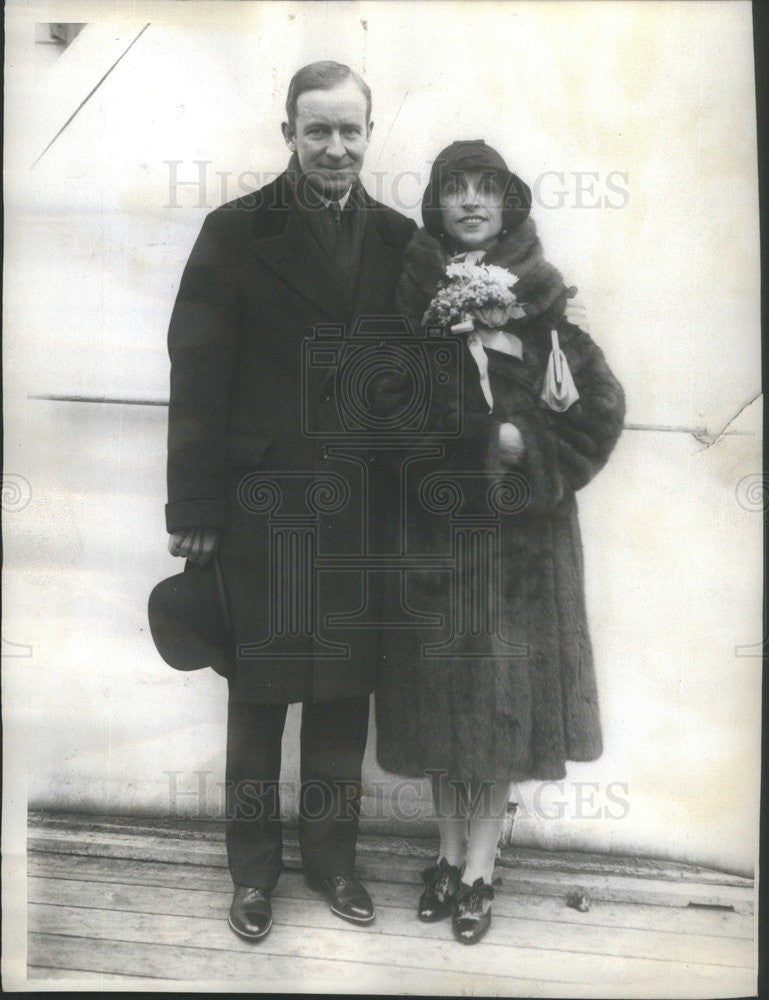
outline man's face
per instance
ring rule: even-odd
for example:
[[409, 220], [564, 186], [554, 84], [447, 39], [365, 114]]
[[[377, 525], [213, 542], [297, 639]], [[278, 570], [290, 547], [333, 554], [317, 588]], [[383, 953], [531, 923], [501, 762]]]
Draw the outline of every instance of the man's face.
[[330, 90], [313, 90], [302, 93], [298, 98], [296, 119], [293, 130], [288, 123], [282, 123], [283, 134], [289, 148], [297, 153], [300, 167], [312, 187], [327, 199], [335, 200], [343, 195], [362, 168], [365, 152], [369, 144], [373, 123], [366, 121], [366, 99], [353, 80], [349, 80]]

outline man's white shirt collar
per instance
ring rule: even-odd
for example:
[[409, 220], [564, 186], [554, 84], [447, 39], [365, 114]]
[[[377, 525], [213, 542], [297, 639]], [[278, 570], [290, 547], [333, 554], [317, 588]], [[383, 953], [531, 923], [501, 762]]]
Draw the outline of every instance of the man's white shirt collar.
[[318, 193], [318, 196], [326, 208], [330, 206], [334, 201], [338, 201], [341, 210], [344, 210], [346, 204], [350, 196], [352, 188], [352, 184], [350, 186], [342, 197], [337, 200], [334, 199], [328, 199]]

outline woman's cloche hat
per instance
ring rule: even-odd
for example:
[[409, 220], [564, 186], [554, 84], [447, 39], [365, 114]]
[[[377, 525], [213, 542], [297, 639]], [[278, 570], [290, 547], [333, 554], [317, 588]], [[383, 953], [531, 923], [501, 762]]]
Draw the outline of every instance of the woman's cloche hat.
[[482, 140], [462, 140], [453, 142], [438, 154], [432, 166], [429, 181], [422, 200], [422, 217], [425, 228], [431, 236], [439, 238], [442, 231], [442, 221], [440, 203], [440, 188], [445, 177], [455, 173], [477, 170], [493, 170], [502, 177], [505, 195], [503, 214], [503, 227], [507, 230], [517, 227], [529, 216], [532, 200], [530, 187], [510, 170], [500, 154]]

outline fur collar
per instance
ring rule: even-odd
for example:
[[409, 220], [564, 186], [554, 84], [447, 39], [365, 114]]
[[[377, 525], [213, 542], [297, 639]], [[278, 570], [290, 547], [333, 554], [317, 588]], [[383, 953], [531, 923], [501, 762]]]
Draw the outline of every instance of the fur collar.
[[[563, 314], [568, 294], [574, 292], [566, 287], [559, 271], [545, 260], [533, 219], [529, 218], [513, 230], [504, 234], [499, 242], [487, 252], [483, 262], [505, 267], [519, 278], [514, 290], [517, 297], [524, 305], [526, 317], [510, 324], [511, 329], [527, 325], [530, 320], [541, 318], [553, 326]], [[407, 316], [417, 328], [445, 272], [448, 256], [441, 243], [422, 228], [415, 233], [405, 252], [403, 271], [396, 290], [396, 305], [399, 312]]]

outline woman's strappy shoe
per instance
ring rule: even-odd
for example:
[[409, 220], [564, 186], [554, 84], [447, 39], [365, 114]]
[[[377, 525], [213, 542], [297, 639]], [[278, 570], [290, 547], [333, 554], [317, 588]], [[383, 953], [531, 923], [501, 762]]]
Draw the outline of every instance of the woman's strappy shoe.
[[445, 858], [441, 858], [438, 864], [427, 869], [421, 875], [426, 886], [419, 900], [417, 915], [419, 920], [425, 922], [434, 922], [445, 918], [452, 914], [455, 898], [461, 884], [461, 876], [460, 869], [456, 866], [448, 864]]
[[491, 922], [491, 902], [494, 897], [494, 891], [491, 885], [478, 878], [472, 886], [462, 883], [455, 897], [452, 925], [455, 938], [462, 943], [471, 944], [478, 942], [486, 934]]

